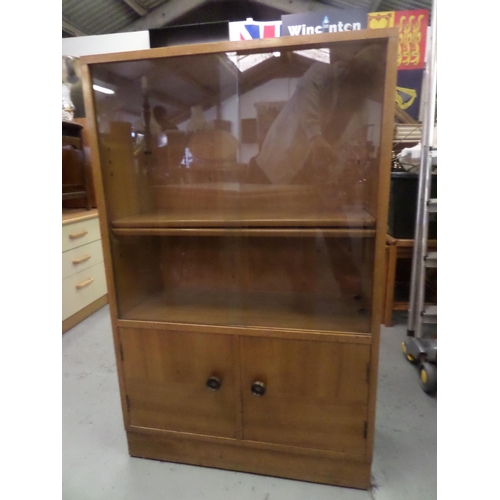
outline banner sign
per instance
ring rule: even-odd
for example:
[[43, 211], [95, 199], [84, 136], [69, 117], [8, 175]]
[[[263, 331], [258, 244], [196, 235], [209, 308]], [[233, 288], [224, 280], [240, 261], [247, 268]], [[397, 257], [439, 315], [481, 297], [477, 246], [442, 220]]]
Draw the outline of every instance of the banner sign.
[[404, 111], [412, 118], [417, 121], [419, 120], [419, 116], [421, 96], [421, 92], [424, 70], [422, 69], [415, 70], [398, 71], [397, 77], [396, 98], [396, 104], [398, 108]]
[[398, 108], [405, 112], [415, 120], [419, 120], [420, 103], [426, 52], [427, 30], [429, 23], [429, 10], [421, 9], [422, 10], [399, 11], [368, 13], [368, 29], [395, 27], [399, 28], [398, 52], [397, 59], [398, 66], [396, 104]]
[[424, 9], [419, 10], [383, 12], [368, 13], [368, 28], [373, 29], [391, 27], [399, 27], [398, 66], [398, 70], [406, 70], [423, 69], [425, 66], [425, 55], [426, 47], [427, 29], [429, 22], [429, 11]]
[[314, 34], [394, 27], [399, 27], [398, 54], [397, 58], [398, 68], [398, 75], [396, 105], [414, 119], [418, 121], [423, 74], [425, 66], [427, 31], [429, 23], [429, 11], [424, 9], [418, 10], [379, 12], [370, 13], [367, 9], [340, 9], [332, 8], [319, 11], [285, 15], [281, 16], [281, 21], [261, 22], [250, 20], [229, 23], [229, 37], [230, 41], [248, 40], [260, 38], [272, 38], [282, 36], [298, 36]]
[[355, 31], [367, 28], [367, 20], [368, 10], [362, 9], [339, 9], [333, 8], [319, 11], [295, 14], [282, 15], [282, 36], [294, 36], [347, 31]]

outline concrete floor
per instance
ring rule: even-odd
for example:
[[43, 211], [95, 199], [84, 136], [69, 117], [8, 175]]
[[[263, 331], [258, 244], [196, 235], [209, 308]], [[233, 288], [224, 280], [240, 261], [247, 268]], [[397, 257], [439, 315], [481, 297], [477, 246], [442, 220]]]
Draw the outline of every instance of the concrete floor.
[[63, 391], [62, 442], [62, 493], [63, 500], [192, 500], [203, 499], [212, 500], [431, 500], [437, 498], [437, 398], [426, 395], [419, 387], [416, 369], [405, 360], [401, 352], [401, 341], [405, 339], [406, 327], [404, 316], [396, 317], [395, 327], [382, 329], [374, 461], [372, 469], [372, 488], [369, 492], [235, 472], [132, 458], [128, 454], [121, 413], [108, 305], [63, 335], [62, 342]]

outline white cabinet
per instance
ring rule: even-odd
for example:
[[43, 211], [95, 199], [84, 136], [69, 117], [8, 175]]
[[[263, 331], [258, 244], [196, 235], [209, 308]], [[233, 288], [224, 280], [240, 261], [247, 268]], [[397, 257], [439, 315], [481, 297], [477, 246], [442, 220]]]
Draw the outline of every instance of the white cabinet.
[[107, 303], [107, 291], [101, 237], [97, 210], [80, 211], [64, 214], [62, 224], [62, 311], [63, 333], [103, 306]]

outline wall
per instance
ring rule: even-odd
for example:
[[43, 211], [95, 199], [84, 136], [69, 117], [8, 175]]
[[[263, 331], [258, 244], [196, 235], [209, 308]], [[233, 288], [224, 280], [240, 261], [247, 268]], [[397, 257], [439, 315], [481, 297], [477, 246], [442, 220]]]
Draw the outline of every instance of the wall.
[[149, 30], [133, 32], [89, 36], [85, 36], [66, 38], [62, 38], [62, 55], [76, 56], [81, 56], [108, 53], [123, 52], [146, 49], [150, 49]]

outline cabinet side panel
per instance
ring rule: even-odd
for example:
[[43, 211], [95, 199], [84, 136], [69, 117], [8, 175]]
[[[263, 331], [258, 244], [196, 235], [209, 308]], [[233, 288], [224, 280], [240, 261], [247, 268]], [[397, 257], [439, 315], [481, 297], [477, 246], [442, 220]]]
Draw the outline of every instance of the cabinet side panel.
[[108, 200], [109, 212], [111, 220], [141, 213], [146, 210], [145, 205], [148, 199], [141, 190], [141, 183], [140, 171], [134, 157], [132, 138], [132, 128], [130, 123], [122, 122], [110, 122], [109, 133], [100, 133], [100, 150], [103, 180], [106, 196]]
[[391, 157], [394, 123], [394, 112], [395, 102], [394, 98], [396, 86], [398, 40], [397, 36], [391, 36], [388, 41], [384, 94], [383, 123], [381, 140], [380, 173], [378, 188], [377, 222], [376, 231], [374, 281], [372, 307], [373, 311], [371, 331], [373, 340], [371, 352], [370, 377], [369, 415], [367, 433], [367, 459], [371, 461], [373, 457], [373, 450], [375, 427], [376, 397], [380, 336], [380, 326], [382, 322], [385, 274], [385, 246], [387, 233], [388, 210], [390, 187], [390, 179]]
[[119, 238], [111, 237], [111, 247], [119, 318], [123, 317], [128, 311], [137, 306], [149, 296], [158, 293], [162, 290], [162, 283], [160, 270], [160, 243], [157, 237], [140, 237], [128, 236]]
[[88, 65], [83, 64], [81, 69], [82, 73], [82, 79], [85, 107], [86, 113], [90, 153], [96, 199], [99, 216], [100, 231], [101, 233], [109, 303], [117, 368], [123, 418], [125, 427], [128, 427], [129, 422], [122, 362], [120, 354], [120, 344], [117, 323], [117, 313], [116, 294], [113, 276], [108, 219], [108, 205], [105, 198], [102, 175], [101, 162], [99, 151], [99, 143], [97, 123], [97, 118], [95, 112], [94, 99], [94, 95], [92, 87], [92, 80]]

